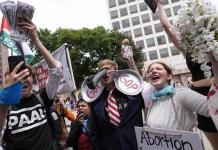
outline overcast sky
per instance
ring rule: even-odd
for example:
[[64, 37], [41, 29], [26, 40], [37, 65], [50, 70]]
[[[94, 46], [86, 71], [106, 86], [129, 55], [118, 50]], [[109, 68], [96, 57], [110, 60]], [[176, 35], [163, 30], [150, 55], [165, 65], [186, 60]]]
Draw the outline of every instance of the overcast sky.
[[[66, 28], [79, 29], [83, 27], [92, 28], [93, 28], [97, 26], [103, 26], [108, 29], [110, 29], [110, 26], [106, 0], [22, 0], [20, 1], [26, 2], [34, 6], [36, 10], [35, 11], [34, 15], [33, 20], [36, 25], [41, 28], [47, 28], [53, 31], [59, 27]], [[217, 5], [217, 11], [218, 9], [218, 0], [211, 0], [212, 2], [213, 3]], [[0, 0], [0, 2], [1, 2], [6, 0]]]

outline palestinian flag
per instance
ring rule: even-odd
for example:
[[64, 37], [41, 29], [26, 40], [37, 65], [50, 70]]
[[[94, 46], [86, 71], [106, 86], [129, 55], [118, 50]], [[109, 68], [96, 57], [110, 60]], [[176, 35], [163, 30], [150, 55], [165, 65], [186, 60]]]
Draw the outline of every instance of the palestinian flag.
[[31, 50], [29, 46], [26, 42], [20, 42], [16, 41], [16, 42], [11, 39], [10, 37], [10, 33], [11, 29], [9, 24], [6, 18], [3, 16], [1, 25], [0, 42], [5, 46], [11, 50], [11, 53], [8, 54], [15, 55], [24, 55], [25, 59], [25, 62], [29, 64], [30, 63], [31, 63], [34, 58], [34, 54], [35, 55]]
[[5, 17], [3, 17], [2, 20], [1, 27], [0, 42], [5, 46], [10, 49], [14, 54], [15, 52], [15, 55], [19, 55], [19, 53], [20, 55], [19, 50], [16, 45], [14, 41], [12, 39], [11, 41], [10, 34], [10, 26]]

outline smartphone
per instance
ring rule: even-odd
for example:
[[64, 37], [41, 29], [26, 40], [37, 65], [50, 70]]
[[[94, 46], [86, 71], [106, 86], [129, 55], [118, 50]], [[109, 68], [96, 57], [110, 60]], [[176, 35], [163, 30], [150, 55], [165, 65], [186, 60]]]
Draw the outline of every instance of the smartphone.
[[[11, 73], [15, 67], [22, 61], [26, 62], [24, 60], [24, 56], [20, 55], [16, 56], [10, 56], [8, 57], [9, 69]], [[18, 73], [27, 68], [25, 64], [26, 63], [24, 63], [17, 72]]]

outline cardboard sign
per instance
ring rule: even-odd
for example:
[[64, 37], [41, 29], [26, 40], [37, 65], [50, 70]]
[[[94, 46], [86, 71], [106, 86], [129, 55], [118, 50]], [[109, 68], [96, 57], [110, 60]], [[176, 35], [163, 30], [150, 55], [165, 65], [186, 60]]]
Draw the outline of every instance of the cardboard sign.
[[151, 128], [135, 127], [136, 139], [137, 137], [138, 150], [203, 150], [203, 146], [201, 142], [198, 134], [193, 132], [176, 130], [163, 129]]
[[150, 9], [151, 9], [152, 12], [155, 13], [157, 8], [157, 4], [156, 0], [145, 0], [145, 1]]

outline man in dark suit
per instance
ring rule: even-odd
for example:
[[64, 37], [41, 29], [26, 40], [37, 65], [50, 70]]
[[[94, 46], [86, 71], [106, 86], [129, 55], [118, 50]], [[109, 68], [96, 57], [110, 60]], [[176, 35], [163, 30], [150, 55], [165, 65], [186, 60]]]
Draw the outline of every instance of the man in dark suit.
[[[101, 81], [105, 86], [105, 88], [99, 97], [92, 104], [91, 116], [92, 122], [91, 127], [93, 150], [138, 150], [137, 143], [134, 128], [134, 126], [143, 126], [141, 109], [144, 107], [144, 103], [141, 94], [133, 96], [129, 96], [124, 94], [117, 89], [116, 89], [114, 81], [112, 77], [112, 73], [118, 69], [117, 64], [113, 61], [108, 59], [104, 59], [99, 63], [98, 68], [100, 70], [104, 69], [107, 70], [107, 75], [103, 77]], [[130, 69], [136, 70], [136, 68], [132, 56], [128, 59], [127, 59]]]

